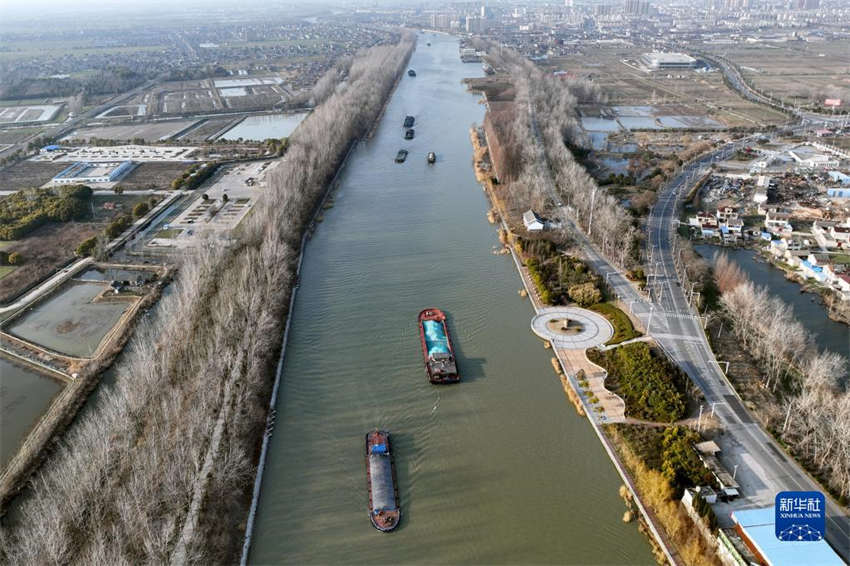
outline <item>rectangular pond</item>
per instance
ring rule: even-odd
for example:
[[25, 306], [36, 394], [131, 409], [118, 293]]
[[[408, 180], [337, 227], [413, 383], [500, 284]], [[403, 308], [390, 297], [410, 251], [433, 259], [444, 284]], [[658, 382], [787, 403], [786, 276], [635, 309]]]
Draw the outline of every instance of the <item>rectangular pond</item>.
[[104, 337], [132, 304], [126, 301], [111, 301], [91, 302], [106, 286], [98, 283], [72, 281], [65, 284], [47, 299], [30, 308], [18, 318], [12, 321], [5, 329], [9, 333], [57, 352], [77, 357], [91, 357]]
[[307, 115], [307, 113], [294, 113], [290, 114], [282, 114], [250, 116], [220, 136], [220, 139], [234, 140], [239, 139], [260, 141], [271, 138], [277, 139], [290, 136], [300, 123]]
[[0, 470], [2, 470], [17, 451], [22, 441], [44, 413], [54, 398], [63, 388], [63, 383], [0, 356]]

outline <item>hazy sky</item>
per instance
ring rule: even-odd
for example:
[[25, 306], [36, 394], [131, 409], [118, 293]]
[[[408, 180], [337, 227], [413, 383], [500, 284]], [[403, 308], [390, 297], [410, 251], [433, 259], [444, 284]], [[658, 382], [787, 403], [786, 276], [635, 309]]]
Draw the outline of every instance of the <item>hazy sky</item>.
[[38, 18], [48, 23], [51, 14], [63, 16], [98, 12], [121, 13], [145, 13], [190, 11], [205, 8], [233, 8], [237, 16], [244, 11], [257, 11], [265, 9], [283, 8], [287, 5], [292, 6], [303, 6], [307, 4], [319, 7], [323, 5], [348, 3], [344, 0], [339, 1], [327, 0], [240, 0], [236, 3], [231, 0], [0, 0], [0, 19], [8, 23], [8, 19], [19, 18], [29, 19]]

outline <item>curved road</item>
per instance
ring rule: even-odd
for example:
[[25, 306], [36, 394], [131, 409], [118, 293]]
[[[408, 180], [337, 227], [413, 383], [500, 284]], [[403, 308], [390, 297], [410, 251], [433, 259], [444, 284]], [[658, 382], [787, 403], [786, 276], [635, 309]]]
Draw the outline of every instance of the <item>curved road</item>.
[[[706, 171], [714, 159], [726, 159], [747, 140], [741, 140], [703, 157], [686, 166], [663, 190], [651, 212], [647, 225], [651, 258], [651, 287], [653, 316], [651, 334], [672, 359], [684, 370], [699, 387], [705, 396], [706, 410], [712, 410], [725, 433], [716, 440], [723, 451], [720, 457], [731, 471], [737, 469], [736, 479], [740, 483], [742, 496], [733, 502], [716, 507], [722, 521], [728, 520], [728, 513], [736, 509], [773, 505], [776, 493], [784, 490], [821, 491], [820, 487], [777, 444], [748, 411], [721, 370], [701, 327], [700, 319], [694, 316], [675, 268], [675, 222], [678, 217], [678, 201], [692, 185], [693, 180]], [[828, 499], [827, 539], [845, 560], [850, 560], [850, 522], [847, 511]], [[616, 290], [629, 294], [621, 283]], [[617, 282], [620, 274], [610, 278]]]

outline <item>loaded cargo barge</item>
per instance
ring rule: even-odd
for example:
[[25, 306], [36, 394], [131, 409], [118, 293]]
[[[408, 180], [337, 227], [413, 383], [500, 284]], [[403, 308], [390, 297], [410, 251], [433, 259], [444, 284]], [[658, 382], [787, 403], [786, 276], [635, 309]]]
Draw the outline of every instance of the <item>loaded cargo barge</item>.
[[369, 494], [369, 509], [370, 519], [374, 527], [380, 531], [387, 532], [396, 528], [400, 519], [399, 501], [395, 469], [390, 443], [390, 434], [385, 431], [376, 430], [366, 435], [366, 469]]
[[429, 308], [420, 312], [418, 317], [421, 343], [426, 371], [430, 382], [436, 384], [456, 383], [460, 381], [460, 376], [457, 369], [457, 364], [446, 321], [446, 315], [438, 308]]

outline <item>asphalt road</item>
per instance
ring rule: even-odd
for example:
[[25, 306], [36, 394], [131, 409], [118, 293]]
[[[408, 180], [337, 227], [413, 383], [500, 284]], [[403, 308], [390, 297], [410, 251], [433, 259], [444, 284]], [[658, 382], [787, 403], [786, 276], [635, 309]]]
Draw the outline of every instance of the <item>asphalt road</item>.
[[[751, 140], [745, 138], [729, 144], [686, 165], [661, 191], [648, 219], [647, 227], [649, 262], [649, 297], [642, 295], [624, 275], [600, 253], [584, 234], [569, 218], [567, 207], [561, 207], [561, 220], [570, 230], [585, 252], [589, 264], [597, 273], [602, 274], [614, 292], [644, 324], [648, 332], [667, 354], [693, 381], [704, 394], [704, 414], [714, 416], [723, 432], [715, 439], [722, 451], [719, 457], [740, 485], [741, 497], [714, 507], [722, 526], [731, 526], [730, 513], [736, 509], [773, 506], [776, 494], [782, 491], [822, 491], [819, 485], [806, 474], [798, 464], [783, 451], [746, 408], [721, 370], [702, 328], [702, 322], [689, 305], [675, 268], [674, 248], [678, 201], [714, 160], [725, 160]], [[827, 498], [827, 540], [846, 562], [850, 562], [850, 520], [847, 509]], [[554, 203], [562, 202], [548, 167], [544, 167], [546, 187]], [[529, 106], [538, 159], [546, 160], [532, 110]]]

